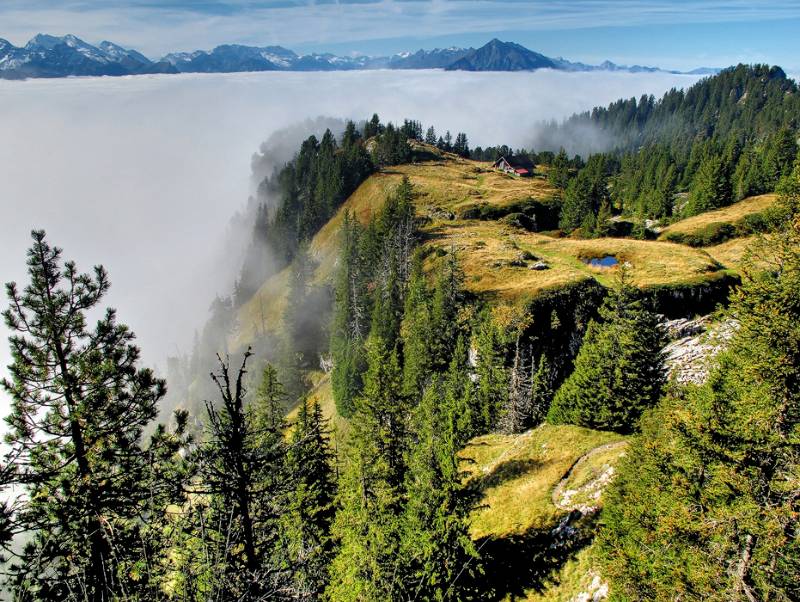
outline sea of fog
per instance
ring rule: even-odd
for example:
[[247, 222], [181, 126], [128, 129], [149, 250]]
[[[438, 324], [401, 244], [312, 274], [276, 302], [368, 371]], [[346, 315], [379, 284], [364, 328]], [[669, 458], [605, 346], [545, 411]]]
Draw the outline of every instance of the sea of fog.
[[[146, 363], [159, 366], [165, 356], [188, 348], [195, 329], [201, 328], [213, 295], [229, 293], [237, 257], [223, 256], [230, 217], [244, 206], [251, 191], [250, 163], [261, 143], [286, 127], [295, 126], [287, 139], [291, 148], [317, 117], [364, 119], [377, 111], [383, 120], [418, 119], [441, 130], [466, 131], [472, 145], [507, 144], [516, 147], [532, 145], [536, 121], [561, 118], [622, 97], [656, 94], [692, 84], [698, 78], [687, 75], [610, 73], [477, 73], [430, 71], [372, 71], [364, 72], [216, 74], [59, 79], [0, 83], [0, 281], [25, 282], [25, 255], [31, 228], [46, 228], [49, 239], [85, 270], [100, 262], [109, 270], [113, 289], [106, 300], [137, 333]], [[5, 327], [0, 328], [0, 375], [9, 362]]]

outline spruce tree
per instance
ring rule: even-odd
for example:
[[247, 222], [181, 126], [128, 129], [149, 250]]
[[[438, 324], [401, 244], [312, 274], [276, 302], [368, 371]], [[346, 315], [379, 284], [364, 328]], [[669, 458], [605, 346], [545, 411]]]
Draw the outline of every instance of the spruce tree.
[[800, 536], [797, 525], [800, 462], [800, 273], [800, 220], [790, 213], [784, 228], [756, 246], [739, 289], [734, 293], [728, 316], [739, 324], [728, 349], [719, 356], [706, 384], [672, 396], [644, 420], [644, 430], [618, 468], [618, 476], [607, 496], [599, 542], [613, 596], [617, 599], [740, 601], [765, 600], [796, 600], [800, 595]]
[[342, 225], [340, 237], [339, 264], [335, 277], [334, 288], [334, 311], [331, 328], [331, 340], [330, 347], [333, 364], [331, 378], [333, 394], [339, 414], [345, 417], [350, 417], [354, 410], [354, 400], [361, 390], [363, 374], [366, 368], [364, 342], [369, 330], [369, 301], [366, 290], [367, 286], [366, 266], [362, 252], [362, 228], [350, 213], [346, 211]]
[[730, 204], [733, 200], [733, 193], [726, 165], [721, 157], [711, 152], [702, 161], [692, 183], [689, 200], [685, 211], [687, 215], [694, 215]]
[[[87, 325], [88, 315], [100, 304], [110, 286], [106, 271], [98, 265], [92, 275], [79, 273], [74, 262], [62, 261], [61, 249], [49, 245], [43, 231], [34, 231], [27, 261], [30, 283], [21, 291], [14, 282], [6, 285], [10, 305], [3, 317], [12, 332], [10, 378], [1, 382], [12, 403], [6, 440], [9, 447], [4, 471], [22, 494], [11, 517], [13, 530], [31, 536], [8, 568], [10, 587], [17, 600], [108, 600], [132, 592], [154, 592], [158, 585], [148, 583], [149, 572], [138, 566], [148, 544], [143, 522], [148, 512], [164, 513], [166, 501], [162, 494], [173, 484], [165, 480], [170, 473], [164, 462], [170, 462], [181, 443], [159, 427], [149, 446], [142, 445], [143, 429], [156, 417], [158, 401], [165, 395], [165, 384], [150, 371], [139, 367], [140, 351], [133, 343], [134, 335], [126, 326], [117, 322], [115, 310], [108, 308], [91, 329]], [[185, 415], [180, 415], [179, 428], [186, 426]]]
[[332, 531], [338, 542], [338, 551], [331, 565], [327, 597], [337, 601], [390, 600], [399, 599], [403, 577], [400, 550], [404, 482], [406, 475], [406, 461], [409, 408], [402, 394], [402, 375], [396, 351], [388, 349], [384, 341], [373, 335], [368, 344], [369, 368], [365, 377], [364, 394], [358, 398], [347, 448], [345, 466], [339, 483], [338, 508]]
[[410, 454], [406, 488], [407, 502], [403, 518], [403, 538], [401, 548], [405, 577], [404, 589], [406, 599], [435, 600], [470, 600], [471, 579], [479, 569], [478, 554], [469, 535], [467, 520], [469, 505], [466, 500], [457, 454], [460, 448], [457, 425], [458, 419], [457, 408], [442, 403], [444, 392], [440, 381], [437, 377], [427, 387], [414, 413], [413, 426], [414, 445]]
[[209, 515], [203, 519], [205, 544], [218, 565], [212, 568], [213, 579], [206, 594], [229, 599], [257, 600], [275, 596], [286, 589], [289, 576], [280, 547], [280, 521], [286, 510], [287, 478], [285, 456], [284, 426], [281, 407], [285, 394], [274, 369], [268, 365], [256, 398], [250, 406], [245, 405], [246, 392], [244, 382], [247, 361], [251, 354], [248, 349], [236, 376], [231, 372], [229, 362], [220, 359], [219, 372], [211, 374], [221, 397], [219, 405], [207, 401], [208, 431], [206, 440], [195, 453], [203, 490], [209, 499]]
[[303, 400], [300, 406], [297, 420], [293, 428], [287, 460], [287, 467], [293, 481], [293, 487], [288, 496], [287, 510], [283, 520], [283, 530], [288, 561], [291, 565], [293, 599], [316, 600], [324, 593], [328, 580], [328, 566], [332, 558], [333, 546], [330, 530], [334, 514], [334, 501], [336, 490], [333, 468], [334, 459], [329, 442], [329, 435], [319, 402], [314, 398], [311, 402]]
[[638, 430], [638, 419], [644, 410], [654, 406], [660, 398], [665, 382], [665, 372], [663, 352], [664, 334], [658, 316], [648, 308], [637, 290], [630, 284], [628, 268], [622, 265], [615, 284], [600, 309], [600, 320], [590, 322], [571, 374], [558, 390], [548, 413], [548, 420], [557, 423], [569, 423], [594, 428], [628, 433]]
[[430, 306], [430, 293], [428, 289], [427, 278], [423, 268], [421, 255], [416, 254], [413, 261], [401, 328], [401, 334], [403, 342], [403, 385], [405, 394], [414, 399], [418, 399], [431, 372], [430, 340], [433, 333]]
[[544, 351], [539, 357], [538, 363], [534, 364], [535, 370], [532, 377], [531, 382], [530, 404], [531, 408], [531, 424], [536, 425], [540, 423], [546, 418], [553, 396], [553, 370]]
[[426, 132], [425, 140], [426, 144], [432, 145], [436, 145], [437, 139], [435, 130], [434, 126], [430, 126]]
[[429, 349], [430, 363], [433, 369], [440, 372], [444, 371], [449, 364], [459, 332], [462, 326], [458, 321], [459, 313], [465, 299], [464, 282], [464, 274], [454, 249], [450, 249], [443, 262], [437, 267], [435, 287], [431, 300], [429, 342]]
[[552, 186], [562, 192], [566, 190], [569, 180], [569, 160], [564, 149], [562, 147], [559, 152], [555, 157], [548, 171], [548, 181]]
[[484, 309], [477, 327], [474, 342], [476, 354], [474, 404], [472, 415], [473, 422], [471, 431], [475, 435], [488, 433], [497, 427], [502, 406], [506, 398], [508, 387], [508, 375], [505, 365], [501, 333], [495, 324], [489, 311]]
[[453, 426], [455, 430], [456, 444], [460, 449], [474, 436], [479, 434], [476, 429], [476, 409], [473, 405], [475, 374], [471, 372], [471, 368], [469, 364], [469, 352], [464, 335], [460, 335], [457, 340], [451, 361], [443, 380], [443, 402], [453, 419]]

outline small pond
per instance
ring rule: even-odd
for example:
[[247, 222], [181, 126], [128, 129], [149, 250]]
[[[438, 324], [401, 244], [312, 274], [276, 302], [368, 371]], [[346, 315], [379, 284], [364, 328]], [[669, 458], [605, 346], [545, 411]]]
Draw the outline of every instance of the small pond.
[[594, 267], [599, 267], [606, 268], [616, 266], [619, 262], [616, 257], [610, 255], [602, 257], [590, 258], [584, 259], [584, 262]]

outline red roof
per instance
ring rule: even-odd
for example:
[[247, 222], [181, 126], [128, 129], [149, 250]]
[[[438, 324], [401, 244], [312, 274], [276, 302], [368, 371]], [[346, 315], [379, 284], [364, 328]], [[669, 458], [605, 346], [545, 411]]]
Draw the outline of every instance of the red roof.
[[514, 171], [519, 174], [525, 174], [529, 173], [529, 170], [525, 168], [516, 168]]

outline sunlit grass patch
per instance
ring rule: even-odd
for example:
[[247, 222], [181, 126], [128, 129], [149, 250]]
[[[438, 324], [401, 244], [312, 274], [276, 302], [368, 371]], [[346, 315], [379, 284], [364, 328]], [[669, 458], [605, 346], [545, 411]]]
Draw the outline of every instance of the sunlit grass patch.
[[471, 532], [475, 539], [487, 536], [501, 537], [514, 534], [523, 534], [530, 530], [551, 527], [563, 512], [554, 505], [551, 498], [553, 490], [578, 458], [598, 446], [623, 439], [621, 435], [566, 425], [556, 426], [546, 424], [521, 435], [506, 435], [494, 434], [476, 438], [468, 444], [461, 454], [463, 469], [469, 473], [468, 484], [478, 493], [477, 502], [478, 506], [471, 515]]
[[777, 194], [766, 194], [748, 198], [723, 208], [687, 218], [674, 223], [663, 230], [659, 236], [659, 240], [667, 240], [693, 246], [707, 246], [716, 244], [730, 239], [748, 235], [765, 229], [767, 225], [764, 220], [764, 215], [775, 203], [777, 199]]

